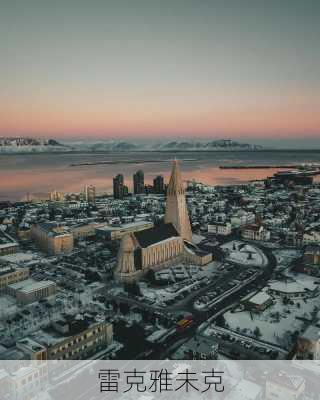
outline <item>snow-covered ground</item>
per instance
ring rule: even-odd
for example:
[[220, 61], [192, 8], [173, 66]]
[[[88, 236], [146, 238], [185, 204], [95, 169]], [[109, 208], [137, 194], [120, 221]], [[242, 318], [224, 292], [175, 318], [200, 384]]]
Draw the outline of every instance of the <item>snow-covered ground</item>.
[[276, 257], [278, 266], [284, 267], [289, 266], [292, 262], [300, 257], [302, 253], [300, 250], [292, 249], [277, 249], [279, 250], [274, 250], [273, 253]]
[[[284, 304], [282, 299], [278, 298], [274, 298], [274, 304], [261, 313], [251, 313], [247, 311], [235, 312], [228, 311], [224, 314], [225, 320], [230, 329], [249, 336], [253, 336], [254, 330], [258, 327], [261, 333], [260, 339], [276, 344], [288, 349], [290, 348], [291, 342], [290, 335], [297, 331], [302, 332], [305, 328], [305, 323], [302, 319], [310, 319], [313, 312], [320, 308], [320, 296], [306, 299], [291, 299], [292, 304]], [[303, 285], [304, 282], [307, 287], [307, 279], [311, 277], [301, 275], [296, 277], [298, 285]]]
[[262, 267], [267, 265], [268, 261], [263, 251], [256, 247], [256, 246], [239, 241], [231, 241], [222, 245], [221, 247], [227, 254], [226, 260], [232, 262], [242, 265], [249, 266], [260, 266]]
[[215, 276], [221, 263], [215, 262], [211, 262], [211, 263], [203, 267], [192, 265], [186, 265], [180, 264], [157, 272], [156, 275], [158, 278], [167, 279], [170, 283], [166, 286], [160, 288], [158, 287], [153, 287], [145, 283], [140, 283], [140, 289], [142, 294], [145, 298], [157, 303], [158, 305], [162, 306], [167, 301], [173, 300], [182, 295], [186, 295], [199, 288], [200, 282]]

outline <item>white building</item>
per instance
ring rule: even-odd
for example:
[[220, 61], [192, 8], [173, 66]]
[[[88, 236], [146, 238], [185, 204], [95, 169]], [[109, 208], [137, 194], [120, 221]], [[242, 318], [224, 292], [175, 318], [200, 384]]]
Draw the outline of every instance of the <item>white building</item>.
[[254, 223], [255, 219], [255, 214], [251, 212], [247, 212], [243, 210], [239, 210], [238, 212], [231, 217], [231, 223], [232, 227], [239, 227], [250, 224]]
[[57, 287], [55, 282], [49, 281], [35, 281], [32, 279], [27, 279], [7, 286], [7, 292], [14, 297], [16, 297], [17, 301], [23, 304], [26, 304], [34, 302], [46, 297], [48, 297], [55, 294]]
[[263, 225], [254, 224], [250, 224], [243, 227], [241, 232], [242, 238], [247, 240], [268, 241], [270, 238], [270, 232], [265, 229]]
[[229, 222], [215, 222], [217, 223], [208, 224], [208, 233], [212, 233], [218, 235], [226, 236], [231, 234], [232, 230], [231, 225]]
[[320, 244], [320, 231], [315, 230], [311, 230], [313, 231], [305, 232], [303, 235], [303, 245], [314, 244]]

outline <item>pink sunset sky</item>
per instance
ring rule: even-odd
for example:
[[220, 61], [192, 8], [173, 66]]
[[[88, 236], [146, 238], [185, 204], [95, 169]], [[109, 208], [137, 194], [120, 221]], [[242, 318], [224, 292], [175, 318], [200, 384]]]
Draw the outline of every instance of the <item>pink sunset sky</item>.
[[319, 74], [320, 68], [319, 41], [319, 2], [311, 1], [305, 3], [294, 1], [247, 2], [231, 1], [228, 8], [219, 1], [184, 1], [174, 0], [160, 5], [155, 2], [138, 0], [133, 8], [130, 2], [104, 1], [78, 2], [75, 10], [71, 2], [31, 2], [9, 2], [3, 7], [0, 18], [1, 75], [0, 80], [0, 136], [31, 135], [66, 139], [82, 137], [89, 138], [117, 138], [140, 137], [144, 138], [183, 137], [193, 138], [216, 137], [263, 139], [320, 139], [320, 91]]

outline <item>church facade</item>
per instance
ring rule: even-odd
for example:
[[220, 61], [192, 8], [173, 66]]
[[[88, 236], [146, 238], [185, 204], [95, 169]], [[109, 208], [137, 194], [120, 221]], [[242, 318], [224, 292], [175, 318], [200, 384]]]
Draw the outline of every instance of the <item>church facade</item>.
[[116, 270], [116, 276], [120, 281], [129, 282], [134, 282], [140, 278], [151, 269], [157, 270], [180, 263], [191, 263], [197, 265], [204, 265], [212, 261], [212, 254], [201, 251], [192, 242], [192, 236], [191, 227], [186, 204], [185, 193], [177, 160], [174, 161], [171, 176], [168, 187], [166, 205], [166, 210], [164, 223], [158, 226], [138, 232], [127, 234], [122, 238], [118, 255], [118, 264]]

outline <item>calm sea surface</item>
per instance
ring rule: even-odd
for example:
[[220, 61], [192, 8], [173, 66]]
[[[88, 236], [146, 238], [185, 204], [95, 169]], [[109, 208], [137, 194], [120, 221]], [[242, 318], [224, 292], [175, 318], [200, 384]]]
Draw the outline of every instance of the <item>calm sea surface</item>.
[[[65, 192], [78, 192], [87, 184], [91, 184], [97, 187], [98, 192], [112, 192], [112, 177], [118, 173], [123, 173], [128, 187], [132, 189], [132, 174], [138, 169], [142, 169], [145, 173], [145, 182], [150, 184], [156, 175], [161, 174], [168, 180], [171, 166], [169, 161], [176, 157], [181, 160], [181, 167], [184, 180], [194, 179], [208, 184], [219, 185], [246, 183], [251, 180], [267, 178], [279, 169], [229, 170], [218, 169], [220, 165], [282, 165], [306, 163], [320, 163], [320, 151], [262, 151], [260, 152], [164, 152], [109, 153], [38, 154], [0, 155], [0, 199], [19, 200], [26, 198], [27, 193], [37, 196], [44, 196], [50, 191], [54, 189]], [[114, 164], [72, 166], [72, 164], [87, 163], [98, 163], [101, 162], [114, 162]]]

